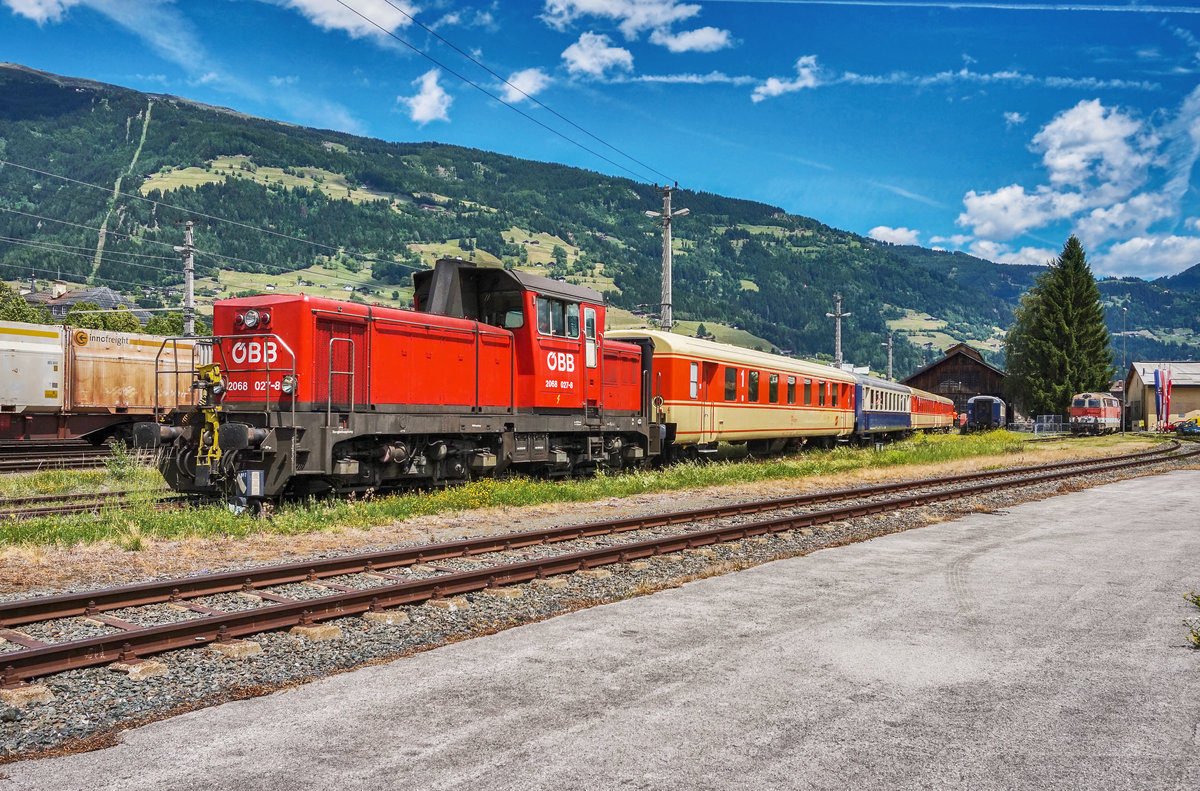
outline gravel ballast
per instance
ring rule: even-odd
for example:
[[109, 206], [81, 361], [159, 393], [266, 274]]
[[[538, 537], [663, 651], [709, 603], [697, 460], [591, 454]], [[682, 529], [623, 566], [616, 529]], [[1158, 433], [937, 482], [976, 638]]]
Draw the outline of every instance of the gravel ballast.
[[[594, 578], [579, 574], [567, 576], [565, 585], [548, 581], [521, 586], [522, 595], [509, 599], [481, 593], [466, 596], [468, 607], [450, 610], [429, 604], [406, 608], [411, 622], [393, 626], [354, 617], [329, 621], [343, 632], [336, 640], [314, 641], [286, 632], [258, 635], [262, 654], [233, 660], [210, 648], [176, 651], [156, 658], [168, 667], [164, 674], [135, 681], [105, 666], [66, 672], [44, 680], [55, 699], [18, 708], [0, 703], [0, 762], [93, 748], [109, 744], [125, 729], [193, 709], [290, 687], [310, 680], [589, 607], [677, 586], [688, 580], [728, 572], [853, 541], [859, 541], [951, 519], [973, 512], [1002, 510], [1012, 505], [1123, 479], [1179, 467], [1176, 462], [1128, 472], [1092, 474], [897, 512], [853, 519], [803, 531], [794, 531], [611, 567], [612, 576]], [[650, 512], [700, 507], [711, 503], [748, 498], [731, 491], [716, 490], [569, 507], [548, 515], [535, 508], [509, 510], [513, 522], [481, 530], [481, 519], [467, 518], [451, 533], [475, 534], [540, 528], [613, 516], [613, 511]], [[75, 618], [21, 629], [40, 639], [58, 640], [110, 631]], [[222, 609], [240, 609], [252, 605], [243, 597], [234, 594], [206, 599], [203, 603]], [[319, 589], [299, 584], [277, 592], [298, 597], [323, 595]], [[139, 623], [166, 620], [165, 607], [147, 615], [127, 614]], [[362, 577], [336, 581], [361, 587]], [[470, 559], [458, 565], [469, 569], [479, 565]], [[438, 533], [438, 541], [461, 537]], [[0, 644], [0, 652], [14, 647]]]

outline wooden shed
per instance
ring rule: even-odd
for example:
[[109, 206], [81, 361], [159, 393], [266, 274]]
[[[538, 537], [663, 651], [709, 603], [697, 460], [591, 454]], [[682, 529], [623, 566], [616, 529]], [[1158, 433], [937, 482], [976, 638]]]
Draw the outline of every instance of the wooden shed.
[[960, 343], [947, 349], [943, 358], [923, 367], [900, 382], [953, 400], [956, 413], [965, 413], [968, 398], [978, 395], [989, 395], [1003, 398], [1002, 390], [1005, 373], [983, 361], [981, 353], [968, 345]]

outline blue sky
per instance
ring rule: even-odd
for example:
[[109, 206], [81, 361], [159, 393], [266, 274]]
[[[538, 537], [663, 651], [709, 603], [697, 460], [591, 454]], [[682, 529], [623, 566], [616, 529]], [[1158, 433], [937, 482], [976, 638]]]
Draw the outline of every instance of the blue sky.
[[[43, 70], [195, 99], [256, 115], [398, 141], [446, 142], [774, 204], [833, 226], [890, 241], [966, 251], [997, 262], [1043, 263], [1057, 254], [1070, 233], [1080, 236], [1096, 273], [1154, 278], [1200, 264], [1200, 201], [1192, 177], [1200, 146], [1200, 8], [1196, 0], [1064, 2], [810, 2], [806, 0], [527, 0], [0, 0], [0, 59]], [[418, 49], [493, 94], [491, 98], [406, 46]], [[505, 106], [501, 100], [597, 153], [591, 153]], [[445, 42], [489, 67], [485, 71]]]

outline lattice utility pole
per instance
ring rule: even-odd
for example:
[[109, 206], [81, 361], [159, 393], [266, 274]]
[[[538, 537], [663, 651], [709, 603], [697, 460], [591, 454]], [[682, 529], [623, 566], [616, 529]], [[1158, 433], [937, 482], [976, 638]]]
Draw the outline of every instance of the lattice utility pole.
[[843, 362], [842, 353], [842, 346], [841, 319], [853, 315], [848, 312], [844, 313], [841, 311], [842, 299], [839, 293], [834, 293], [835, 305], [835, 313], [826, 313], [826, 317], [831, 317], [836, 319], [835, 332], [835, 365], [840, 368]]
[[665, 186], [659, 189], [663, 195], [663, 212], [645, 211], [647, 217], [658, 218], [663, 228], [662, 271], [662, 290], [660, 314], [660, 327], [665, 331], [670, 331], [673, 322], [672, 307], [672, 246], [671, 223], [674, 218], [689, 214], [691, 210], [684, 208], [671, 212], [671, 195], [677, 188], [677, 183], [674, 188]]
[[887, 347], [888, 352], [887, 369], [887, 378], [890, 382], [893, 378], [893, 332], [889, 330], [887, 343], [882, 343], [879, 345]]
[[183, 246], [176, 246], [172, 248], [177, 252], [181, 253], [185, 278], [185, 291], [183, 309], [184, 336], [195, 336], [194, 264], [193, 221], [188, 220], [185, 224], [185, 234]]

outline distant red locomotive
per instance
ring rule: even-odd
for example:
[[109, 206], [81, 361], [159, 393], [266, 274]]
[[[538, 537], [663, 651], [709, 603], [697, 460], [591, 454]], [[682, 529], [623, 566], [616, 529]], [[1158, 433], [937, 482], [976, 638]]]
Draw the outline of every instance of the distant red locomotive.
[[[450, 481], [512, 469], [554, 476], [605, 466], [639, 465], [660, 452], [661, 426], [651, 423], [645, 383], [649, 349], [604, 338], [604, 306], [599, 292], [544, 278], [447, 259], [414, 276], [416, 312], [296, 295], [271, 295], [221, 301], [215, 306], [211, 364], [195, 366], [197, 404], [166, 416], [165, 422], [138, 424], [138, 445], [163, 447], [160, 466], [173, 489], [259, 499], [331, 491], [354, 492], [414, 483]], [[170, 340], [159, 359], [173, 359]], [[174, 370], [160, 364], [160, 377]]]
[[1069, 417], [1072, 434], [1092, 434], [1097, 435], [1117, 432], [1121, 426], [1121, 401], [1107, 393], [1083, 393], [1073, 396]]

